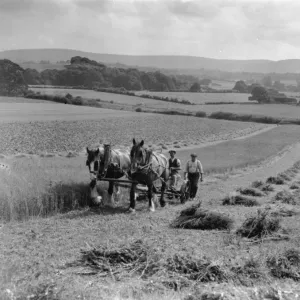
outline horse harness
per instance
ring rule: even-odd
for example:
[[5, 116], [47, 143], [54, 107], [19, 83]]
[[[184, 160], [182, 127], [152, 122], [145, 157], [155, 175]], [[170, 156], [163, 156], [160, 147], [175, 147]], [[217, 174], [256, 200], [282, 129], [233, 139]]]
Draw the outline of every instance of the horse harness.
[[[113, 170], [114, 174], [114, 175], [118, 172], [123, 173], [121, 174], [126, 174], [126, 173], [121, 167], [121, 156], [119, 160], [119, 164], [117, 163], [113, 163], [111, 159], [111, 153], [110, 154], [109, 159], [108, 166], [107, 168], [104, 176], [106, 176], [106, 173], [109, 168]], [[112, 151], [117, 152], [113, 149], [108, 150], [111, 152], [111, 150]]]
[[157, 175], [158, 178], [165, 182], [163, 178], [159, 175], [157, 171], [155, 171], [152, 167], [152, 163], [150, 161], [152, 154], [155, 157], [158, 163], [158, 168], [161, 167], [164, 169], [168, 168], [163, 166], [159, 163], [159, 161], [157, 157], [152, 151], [147, 151], [145, 148], [146, 153], [147, 153], [145, 165], [143, 166], [139, 166], [140, 171], [141, 170], [145, 170], [147, 175], [150, 171], [151, 172]]

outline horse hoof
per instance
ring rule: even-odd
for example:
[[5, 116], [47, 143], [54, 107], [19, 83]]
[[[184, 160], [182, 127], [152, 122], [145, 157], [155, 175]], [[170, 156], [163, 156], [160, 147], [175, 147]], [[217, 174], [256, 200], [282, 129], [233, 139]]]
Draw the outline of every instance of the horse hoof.
[[151, 212], [155, 212], [155, 208], [154, 207], [150, 207], [149, 210]]
[[131, 208], [129, 208], [128, 211], [128, 213], [135, 213], [135, 209]]

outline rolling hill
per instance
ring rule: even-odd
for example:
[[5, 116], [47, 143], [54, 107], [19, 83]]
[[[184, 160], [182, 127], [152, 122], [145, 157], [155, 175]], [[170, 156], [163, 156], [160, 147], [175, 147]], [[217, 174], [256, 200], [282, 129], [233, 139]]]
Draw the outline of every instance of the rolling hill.
[[188, 69], [195, 70], [199, 69], [214, 70], [233, 72], [273, 73], [296, 73], [300, 72], [300, 59], [294, 59], [277, 61], [265, 60], [234, 60], [214, 59], [201, 57], [187, 56], [146, 56], [106, 54], [94, 53], [65, 49], [22, 49], [18, 50], [10, 50], [0, 52], [0, 59], [5, 58], [17, 63], [31, 62], [39, 62], [42, 60], [50, 61], [50, 63], [54, 63], [58, 61], [67, 60], [75, 56], [81, 56], [107, 64], [113, 64], [117, 63], [129, 66], [162, 68], [169, 69]]

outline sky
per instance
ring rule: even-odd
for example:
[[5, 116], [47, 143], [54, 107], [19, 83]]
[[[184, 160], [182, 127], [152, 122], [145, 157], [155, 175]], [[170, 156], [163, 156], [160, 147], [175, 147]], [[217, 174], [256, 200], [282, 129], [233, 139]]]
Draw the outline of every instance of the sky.
[[51, 48], [64, 48], [99, 53], [142, 55], [184, 55], [226, 59], [265, 59], [276, 60], [296, 58], [300, 58], [300, 0], [251, 0], [101, 0], [0, 0], [0, 51], [14, 49]]

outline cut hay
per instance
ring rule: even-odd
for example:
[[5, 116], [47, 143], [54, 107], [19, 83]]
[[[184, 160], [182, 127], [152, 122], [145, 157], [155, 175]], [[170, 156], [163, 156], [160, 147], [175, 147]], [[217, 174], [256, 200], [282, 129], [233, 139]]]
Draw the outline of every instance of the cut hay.
[[271, 274], [275, 277], [281, 279], [290, 278], [296, 281], [300, 281], [300, 251], [297, 249], [289, 249], [284, 252], [275, 256], [272, 256], [267, 259], [267, 265], [270, 270]]
[[255, 198], [243, 195], [240, 195], [235, 193], [231, 193], [223, 199], [222, 202], [223, 205], [241, 205], [250, 207], [254, 206], [258, 206], [260, 205], [256, 199]]
[[210, 281], [221, 283], [219, 282], [227, 281], [228, 276], [224, 270], [220, 265], [216, 264], [211, 261], [207, 259], [197, 259], [187, 256], [174, 255], [172, 258], [167, 259], [165, 267], [169, 274], [175, 274], [185, 278], [188, 280], [202, 282], [212, 282]]
[[251, 187], [257, 190], [259, 190], [266, 193], [274, 191], [274, 187], [271, 184], [265, 183], [262, 181], [254, 181], [251, 185]]
[[290, 192], [286, 190], [284, 190], [279, 192], [274, 196], [273, 202], [281, 201], [280, 202], [282, 203], [295, 205], [297, 204], [296, 197]]
[[252, 238], [262, 238], [271, 235], [275, 232], [277, 232], [280, 228], [280, 219], [271, 215], [270, 211], [266, 210], [263, 211], [259, 210], [258, 211], [256, 216], [251, 216], [246, 219], [242, 225], [236, 232], [239, 235], [243, 237]]
[[264, 184], [261, 188], [262, 191], [266, 193], [269, 192], [273, 192], [275, 190], [273, 186], [269, 184]]
[[[251, 286], [251, 281], [262, 278], [264, 277], [264, 273], [261, 267], [262, 265], [260, 261], [256, 260], [252, 257], [251, 257], [245, 261], [241, 264], [239, 264], [236, 266], [231, 267], [231, 271], [233, 271], [235, 275], [235, 280], [240, 282], [239, 283], [245, 286], [249, 286], [249, 283]], [[250, 283], [249, 281], [250, 278]]]
[[236, 191], [240, 192], [240, 194], [245, 195], [256, 197], [261, 197], [266, 195], [263, 192], [256, 188], [240, 188]]
[[115, 279], [116, 277], [120, 278], [129, 275], [137, 274], [141, 276], [141, 278], [147, 278], [155, 273], [159, 267], [159, 257], [154, 250], [151, 250], [149, 246], [144, 245], [142, 241], [139, 240], [128, 246], [124, 246], [118, 249], [109, 250], [105, 248], [99, 249], [98, 250], [94, 249], [86, 251], [82, 251], [81, 265], [89, 267], [105, 276], [111, 276]]
[[259, 188], [264, 185], [264, 182], [262, 181], [256, 180], [258, 181], [254, 181], [251, 185], [253, 188]]
[[299, 182], [294, 182], [290, 187], [290, 189], [295, 190], [296, 189], [300, 189], [300, 187]]
[[102, 248], [98, 250], [94, 249], [86, 251], [82, 251], [82, 257], [79, 262], [79, 266], [92, 268], [93, 272], [80, 273], [82, 274], [95, 275], [109, 277], [113, 277], [114, 280], [120, 280], [126, 277], [131, 278], [137, 276], [142, 279], [149, 279], [151, 276], [151, 281], [161, 282], [166, 287], [177, 290], [179, 288], [191, 285], [194, 281], [203, 282], [220, 282], [227, 281], [229, 276], [223, 267], [213, 262], [206, 258], [204, 259], [194, 258], [190, 256], [174, 255], [168, 257], [162, 258], [162, 254], [159, 251], [144, 245], [142, 241], [136, 241], [130, 245], [111, 250]]
[[294, 209], [296, 208], [292, 205], [286, 204], [270, 204], [266, 206], [265, 207], [266, 210], [270, 210], [270, 214], [273, 216], [280, 217], [289, 217], [300, 214], [300, 210]]
[[278, 176], [274, 177], [272, 176], [268, 178], [266, 182], [266, 183], [270, 184], [283, 185], [285, 183], [283, 179], [284, 178], [282, 178]]
[[191, 229], [208, 230], [228, 230], [233, 226], [233, 221], [227, 216], [218, 212], [210, 211], [202, 209], [199, 204], [198, 207], [196, 206], [186, 209], [181, 212], [179, 217], [171, 224], [172, 227], [177, 228]]
[[287, 172], [283, 173], [281, 173], [277, 176], [280, 178], [285, 181], [292, 181], [293, 177], [292, 175], [291, 177], [291, 173]]

